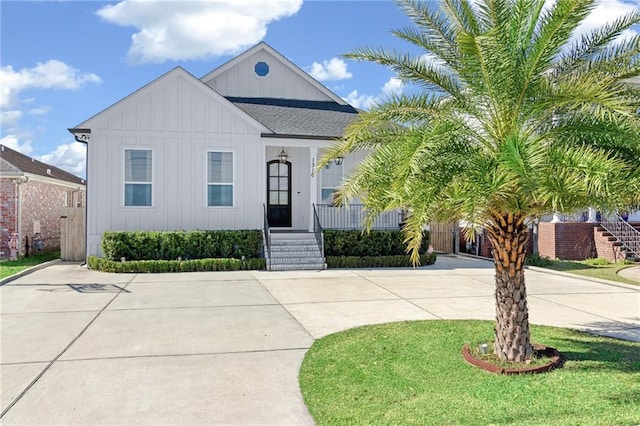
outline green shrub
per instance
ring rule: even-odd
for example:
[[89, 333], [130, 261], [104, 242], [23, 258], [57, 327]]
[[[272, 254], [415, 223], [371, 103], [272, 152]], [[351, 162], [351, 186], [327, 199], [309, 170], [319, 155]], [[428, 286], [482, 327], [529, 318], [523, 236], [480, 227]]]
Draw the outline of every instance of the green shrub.
[[128, 261], [124, 262], [111, 260], [94, 256], [90, 256], [88, 260], [88, 264], [91, 269], [107, 272], [122, 273], [153, 273], [176, 272], [213, 271], [261, 270], [265, 270], [265, 259], [261, 258], [250, 258], [243, 260], [232, 258], [213, 258], [186, 260], [146, 260]]
[[[413, 265], [408, 255], [394, 255], [392, 256], [327, 256], [326, 260], [328, 268], [357, 268], [390, 267], [412, 267]], [[421, 266], [434, 264], [436, 260], [436, 256], [435, 252], [430, 254], [423, 254], [420, 258], [420, 264]]]
[[101, 244], [104, 258], [118, 262], [123, 257], [128, 260], [175, 260], [180, 258], [188, 260], [193, 259], [222, 258], [235, 258], [239, 259], [243, 256], [247, 259], [253, 259], [262, 257], [263, 242], [261, 230], [195, 230], [190, 231], [109, 231], [104, 233]]
[[[325, 248], [325, 254], [327, 257], [334, 256], [406, 256], [406, 244], [404, 241], [404, 235], [401, 231], [397, 230], [384, 231], [374, 230], [368, 233], [357, 230], [325, 230], [324, 234]], [[424, 231], [422, 244], [420, 250], [421, 253], [425, 253], [428, 249], [430, 242], [430, 235], [429, 231]]]
[[541, 256], [538, 254], [534, 254], [526, 257], [525, 262], [525, 264], [530, 266], [545, 267], [549, 267], [553, 262], [550, 258]]

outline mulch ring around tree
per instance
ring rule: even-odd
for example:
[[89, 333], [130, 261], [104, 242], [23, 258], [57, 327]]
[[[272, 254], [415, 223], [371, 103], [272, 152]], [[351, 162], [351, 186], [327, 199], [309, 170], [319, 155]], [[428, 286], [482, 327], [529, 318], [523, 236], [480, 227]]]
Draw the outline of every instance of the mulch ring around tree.
[[515, 367], [505, 367], [480, 358], [474, 355], [468, 344], [464, 345], [462, 351], [463, 356], [466, 362], [474, 366], [489, 372], [497, 374], [511, 375], [522, 374], [537, 374], [547, 372], [562, 366], [562, 355], [554, 348], [534, 343], [532, 344], [535, 357], [544, 358], [550, 358], [547, 362], [533, 366]]

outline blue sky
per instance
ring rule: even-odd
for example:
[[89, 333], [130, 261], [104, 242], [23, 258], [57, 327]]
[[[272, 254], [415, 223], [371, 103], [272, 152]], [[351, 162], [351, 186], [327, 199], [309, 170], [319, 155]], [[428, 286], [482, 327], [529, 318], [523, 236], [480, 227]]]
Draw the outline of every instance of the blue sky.
[[[409, 47], [391, 35], [389, 30], [408, 25], [409, 21], [392, 2], [384, 0], [353, 1], [277, 0], [155, 1], [8, 1], [2, 0], [0, 7], [1, 41], [0, 106], [2, 113], [0, 143], [84, 177], [84, 147], [74, 141], [66, 129], [81, 122], [178, 65], [200, 77], [260, 41], [265, 41], [355, 106], [365, 108], [385, 94], [403, 89], [401, 84], [385, 67], [345, 60], [340, 55], [365, 44], [405, 50]], [[593, 27], [640, 6], [640, 0], [605, 0], [590, 17], [584, 27]]]

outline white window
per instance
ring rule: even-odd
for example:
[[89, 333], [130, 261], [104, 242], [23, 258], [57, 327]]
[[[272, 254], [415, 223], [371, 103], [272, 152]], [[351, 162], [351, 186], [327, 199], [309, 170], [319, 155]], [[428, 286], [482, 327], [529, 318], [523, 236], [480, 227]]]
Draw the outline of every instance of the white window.
[[322, 203], [332, 205], [334, 202], [335, 194], [342, 181], [343, 173], [343, 164], [337, 165], [329, 162], [329, 166], [324, 168], [321, 173], [321, 193]]
[[211, 207], [229, 207], [233, 206], [233, 152], [213, 152], [207, 152], [207, 205]]
[[124, 206], [152, 206], [152, 151], [141, 149], [126, 149], [124, 161], [125, 170], [124, 189]]

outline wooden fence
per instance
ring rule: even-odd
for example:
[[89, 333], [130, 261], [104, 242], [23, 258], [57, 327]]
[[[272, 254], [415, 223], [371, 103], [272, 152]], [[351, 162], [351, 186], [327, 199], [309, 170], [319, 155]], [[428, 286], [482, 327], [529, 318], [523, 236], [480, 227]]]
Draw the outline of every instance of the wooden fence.
[[61, 217], [60, 232], [60, 241], [61, 259], [67, 261], [85, 261], [85, 208], [65, 208]]
[[431, 241], [431, 245], [436, 252], [445, 253], [455, 253], [455, 222], [449, 223], [430, 223]]

